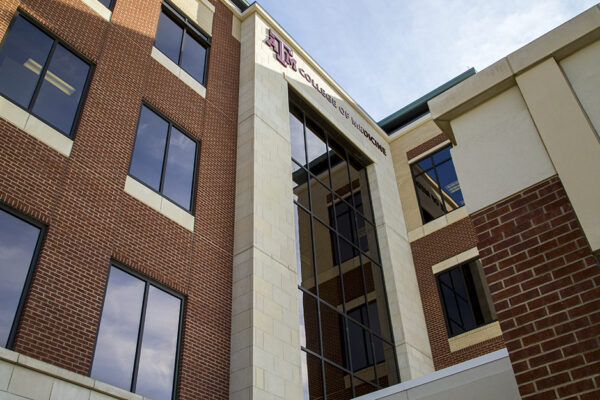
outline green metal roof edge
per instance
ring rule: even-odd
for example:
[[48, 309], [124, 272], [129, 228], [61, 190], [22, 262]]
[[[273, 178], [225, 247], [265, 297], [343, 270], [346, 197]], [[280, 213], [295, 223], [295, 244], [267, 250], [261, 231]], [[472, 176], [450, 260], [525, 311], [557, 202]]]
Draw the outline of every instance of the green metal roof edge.
[[404, 116], [425, 103], [429, 100], [452, 87], [476, 73], [475, 68], [471, 68], [452, 79], [404, 107], [378, 122], [378, 125], [385, 130], [384, 126], [392, 124], [395, 121], [401, 120]]
[[[246, 0], [232, 0], [232, 1], [242, 12], [246, 10], [251, 4], [252, 3]], [[252, 2], [254, 2], [253, 0]]]

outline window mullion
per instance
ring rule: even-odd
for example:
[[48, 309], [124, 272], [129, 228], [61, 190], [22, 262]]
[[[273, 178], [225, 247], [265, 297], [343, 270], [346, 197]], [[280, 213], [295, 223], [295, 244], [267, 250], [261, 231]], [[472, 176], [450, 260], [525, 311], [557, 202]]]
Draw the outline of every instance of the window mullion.
[[145, 320], [146, 309], [148, 297], [149, 287], [150, 286], [148, 282], [145, 282], [144, 297], [142, 305], [138, 335], [135, 358], [134, 367], [132, 376], [131, 391], [135, 393], [136, 390], [137, 378], [139, 367], [139, 363], [141, 355], [143, 335]]
[[182, 33], [182, 36], [180, 46], [179, 56], [178, 61], [178, 65], [181, 66], [181, 64], [184, 48], [186, 32], [187, 32], [187, 27], [184, 25]]
[[161, 171], [161, 177], [159, 187], [159, 193], [163, 194], [163, 188], [166, 169], [167, 164], [167, 160], [170, 144], [170, 139], [172, 127], [172, 123], [169, 122], [167, 136], [165, 146], [163, 161], [163, 163]]
[[42, 85], [46, 74], [50, 64], [55, 50], [58, 42], [55, 38], [52, 46], [47, 58], [45, 64], [40, 72], [40, 77], [33, 94], [27, 109], [30, 113], [37, 98]]

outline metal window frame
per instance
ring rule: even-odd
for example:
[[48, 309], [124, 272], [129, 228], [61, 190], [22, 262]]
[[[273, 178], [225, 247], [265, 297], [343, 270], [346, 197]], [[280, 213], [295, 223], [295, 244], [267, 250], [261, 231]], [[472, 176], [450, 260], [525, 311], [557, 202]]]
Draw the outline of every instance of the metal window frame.
[[[342, 352], [350, 362], [348, 367], [339, 364], [324, 356], [323, 349], [323, 330], [321, 322], [321, 307], [328, 307], [337, 313], [342, 322], [343, 334], [342, 338], [346, 344], [350, 343], [348, 321], [355, 323], [370, 335], [371, 347], [371, 354], [375, 355], [374, 341], [375, 337], [395, 350], [393, 360], [398, 381], [399, 379], [397, 356], [393, 342], [374, 332], [370, 325], [370, 320], [368, 306], [365, 312], [367, 320], [367, 325], [348, 316], [346, 306], [344, 283], [342, 272], [342, 263], [337, 261], [341, 259], [339, 255], [339, 241], [343, 240], [353, 248], [359, 258], [363, 289], [362, 297], [367, 300], [366, 282], [364, 266], [365, 261], [372, 262], [372, 268], [379, 268], [378, 273], [383, 271], [379, 260], [375, 260], [339, 232], [336, 221], [325, 221], [314, 213], [312, 189], [311, 180], [319, 183], [331, 196], [331, 203], [332, 211], [335, 215], [335, 207], [337, 202], [344, 202], [347, 207], [352, 210], [354, 216], [351, 222], [358, 236], [358, 216], [362, 217], [366, 223], [373, 227], [375, 234], [377, 250], [379, 255], [379, 244], [373, 215], [369, 216], [356, 210], [353, 197], [351, 202], [346, 201], [334, 191], [332, 185], [331, 150], [326, 157], [329, 179], [328, 186], [307, 168], [308, 152], [306, 136], [307, 120], [319, 127], [324, 137], [324, 143], [330, 150], [330, 129], [325, 129], [313, 116], [309, 114], [310, 106], [304, 105], [297, 95], [293, 94], [289, 101], [300, 113], [299, 121], [303, 124], [302, 135], [306, 160], [302, 163], [292, 157], [291, 160], [307, 178], [308, 203], [304, 205], [294, 200], [293, 204], [308, 214], [310, 221], [310, 233], [312, 253], [313, 273], [315, 280], [315, 294], [298, 284], [298, 288], [302, 294], [310, 296], [317, 302], [317, 325], [319, 341], [319, 354], [301, 345], [301, 350], [321, 360], [321, 375], [324, 397], [327, 398], [327, 385], [325, 371], [325, 363], [329, 364], [341, 370], [350, 377], [352, 393], [356, 397], [356, 381], [369, 384], [377, 389], [383, 388], [379, 383], [379, 378], [375, 367], [375, 383], [355, 377], [356, 373], [352, 371], [352, 364], [348, 346], [342, 343]], [[315, 223], [321, 223], [335, 238], [337, 249], [333, 254], [333, 262], [338, 268], [342, 301], [342, 312], [321, 298], [317, 272], [317, 261], [315, 233]], [[334, 137], [331, 138], [345, 152], [346, 172], [349, 181], [351, 198], [355, 193], [351, 180], [350, 167], [350, 162], [354, 162], [360, 165], [361, 169], [366, 167], [357, 162], [350, 154], [346, 146]], [[384, 284], [384, 299], [387, 315], [386, 321], [381, 320], [379, 324], [388, 323], [390, 330], [391, 338], [393, 338], [392, 328], [386, 289]], [[366, 188], [356, 188], [356, 191], [367, 190], [369, 195], [370, 209], [373, 210], [368, 179], [366, 179]]]
[[[136, 126], [136, 134], [130, 156], [130, 161], [128, 171], [128, 176], [176, 205], [190, 214], [194, 215], [196, 203], [197, 178], [201, 141], [193, 136], [186, 130], [176, 123], [155, 107], [143, 99], [138, 116], [138, 122]], [[159, 191], [153, 188], [139, 178], [131, 174], [131, 169], [135, 150], [138, 139], [138, 132], [140, 124], [143, 107], [147, 108], [168, 123], [168, 129], [164, 152], [163, 164], [161, 170], [161, 174], [159, 186]], [[190, 205], [188, 210], [163, 193], [164, 176], [167, 164], [168, 151], [170, 144], [171, 130], [173, 126], [196, 144], [196, 149], [194, 158], [193, 175]]]
[[[200, 45], [205, 48], [206, 52], [204, 63], [204, 72], [201, 83], [205, 87], [208, 75], [209, 58], [210, 54], [211, 40], [210, 36], [203, 31], [196, 23], [188, 18], [183, 11], [167, 1], [163, 1], [161, 7], [161, 13], [163, 13], [173, 21], [178, 26], [183, 29], [181, 39], [179, 46], [179, 51], [178, 60], [176, 64], [183, 69], [181, 65], [182, 56], [184, 51], [185, 37], [188, 32]], [[156, 33], [155, 36], [155, 40], [154, 45], [156, 45]], [[157, 33], [158, 31], [158, 24], [157, 26]]]
[[[95, 68], [95, 64], [81, 52], [76, 49], [44, 26], [28, 13], [20, 8], [19, 8], [11, 20], [0, 45], [0, 53], [1, 53], [16, 21], [20, 17], [35, 27], [39, 29], [53, 40], [52, 45], [41, 71], [33, 93], [26, 108], [17, 103], [10, 98], [3, 95], [1, 96], [23, 110], [32, 115], [59, 132], [73, 140], [81, 119], [81, 115], [85, 104]], [[50, 63], [57, 45], [59, 44], [90, 67], [86, 77], [85, 83], [82, 89], [81, 96], [73, 120], [70, 131], [66, 132], [44, 118], [36, 114], [32, 110], [36, 101]]]
[[94, 344], [92, 360], [89, 367], [88, 376], [91, 376], [93, 365], [98, 343], [98, 334], [103, 314], [110, 275], [112, 268], [116, 268], [144, 282], [144, 290], [142, 308], [140, 312], [140, 317], [132, 377], [129, 390], [135, 394], [137, 382], [137, 376], [139, 368], [139, 361], [141, 354], [141, 348], [145, 323], [145, 317], [147, 305], [149, 286], [153, 286], [181, 300], [178, 331], [175, 356], [175, 360], [173, 384], [171, 399], [173, 400], [177, 398], [182, 343], [184, 327], [184, 317], [186, 305], [187, 304], [185, 295], [172, 289], [141, 272], [133, 269], [112, 258], [108, 267], [100, 312], [96, 329], [96, 336]]
[[[433, 171], [435, 175], [435, 179], [437, 186], [437, 193], [440, 197], [442, 203], [442, 207], [443, 214], [433, 219], [432, 221], [455, 210], [447, 210], [446, 202], [440, 185], [440, 180], [437, 173], [437, 167], [448, 161], [452, 161], [452, 157], [450, 156], [436, 163], [433, 159], [433, 156], [446, 149], [452, 147], [451, 143], [411, 163], [409, 167], [413, 181], [413, 186], [414, 188], [423, 225], [431, 221], [425, 221], [423, 210], [418, 192], [419, 190], [416, 185], [417, 178], [425, 174], [429, 171]], [[413, 167], [422, 161], [427, 159], [431, 159], [432, 166], [416, 174]], [[464, 206], [460, 206], [456, 209], [463, 207]], [[454, 164], [452, 164], [455, 171]]]
[[24, 308], [26, 302], [32, 285], [33, 278], [39, 259], [47, 230], [47, 225], [35, 219], [4, 203], [0, 203], [0, 210], [37, 228], [40, 230], [36, 244], [32, 255], [31, 260], [22, 290], [14, 317], [6, 344], [6, 349], [12, 349], [15, 343], [18, 327], [20, 323]]

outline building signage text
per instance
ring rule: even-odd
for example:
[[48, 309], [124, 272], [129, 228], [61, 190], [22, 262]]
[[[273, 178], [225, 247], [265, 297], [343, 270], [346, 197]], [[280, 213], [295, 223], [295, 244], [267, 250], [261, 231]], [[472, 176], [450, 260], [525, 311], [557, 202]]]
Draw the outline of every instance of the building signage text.
[[293, 57], [293, 50], [279, 37], [275, 31], [269, 28], [269, 38], [265, 43], [275, 51], [276, 59], [285, 67], [291, 66], [292, 70], [299, 72], [300, 75], [335, 108], [347, 119], [351, 120], [352, 125], [361, 133], [379, 150], [386, 156], [386, 150], [369, 131], [364, 128], [353, 115], [340, 104], [338, 104], [335, 98], [326, 92], [324, 88], [317, 83], [302, 67], [298, 69], [296, 61]]

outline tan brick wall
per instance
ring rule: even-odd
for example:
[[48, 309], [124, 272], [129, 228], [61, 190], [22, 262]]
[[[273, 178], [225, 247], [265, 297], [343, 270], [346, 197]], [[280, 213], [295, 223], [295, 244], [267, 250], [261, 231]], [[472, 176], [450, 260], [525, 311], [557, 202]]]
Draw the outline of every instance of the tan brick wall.
[[537, 184], [489, 208], [473, 215], [473, 222], [478, 235], [478, 246], [487, 279], [521, 394], [524, 399], [599, 399], [600, 392], [600, 265], [592, 253], [559, 178], [554, 177]]
[[[232, 35], [232, 13], [221, 1], [213, 1], [216, 8], [206, 87], [206, 100], [150, 57], [160, 10], [160, 1], [117, 0], [110, 24], [78, 0], [28, 0], [23, 1], [4, 1], [0, 10], [0, 34], [2, 38], [18, 7], [92, 61], [95, 69], [70, 157], [66, 158], [5, 121], [0, 120], [0, 201], [44, 222], [49, 226], [16, 339], [15, 351], [84, 375], [89, 372], [110, 259], [115, 259], [186, 295], [178, 399], [227, 398], [229, 385], [232, 265], [239, 66], [239, 43]], [[195, 204], [195, 227], [192, 233], [128, 195], [123, 190], [128, 169], [142, 100], [149, 102], [200, 141]]]

